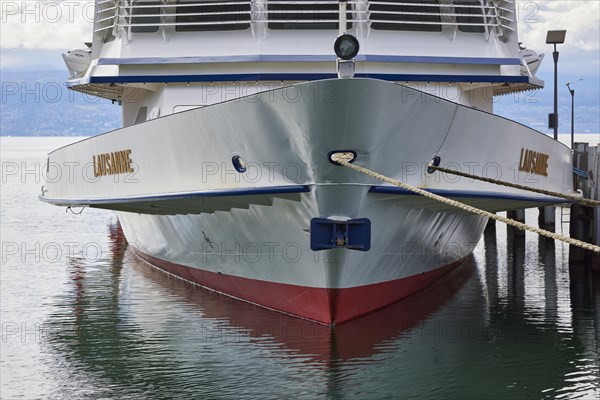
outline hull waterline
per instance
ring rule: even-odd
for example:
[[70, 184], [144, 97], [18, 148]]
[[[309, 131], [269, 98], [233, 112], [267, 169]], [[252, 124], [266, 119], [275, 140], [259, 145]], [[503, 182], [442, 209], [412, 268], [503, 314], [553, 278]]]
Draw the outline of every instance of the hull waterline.
[[425, 273], [393, 281], [351, 288], [316, 288], [277, 283], [225, 275], [172, 263], [150, 256], [134, 249], [133, 253], [146, 262], [166, 272], [203, 287], [265, 308], [328, 325], [338, 325], [382, 308], [407, 297], [429, 286], [462, 264], [464, 259]]

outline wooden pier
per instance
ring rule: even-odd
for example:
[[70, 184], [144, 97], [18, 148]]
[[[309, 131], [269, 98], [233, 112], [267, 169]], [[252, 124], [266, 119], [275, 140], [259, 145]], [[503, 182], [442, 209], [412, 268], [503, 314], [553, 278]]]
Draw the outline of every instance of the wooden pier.
[[[584, 197], [593, 200], [600, 200], [600, 143], [596, 146], [591, 146], [586, 143], [575, 143], [573, 151], [573, 162], [574, 170], [573, 179], [574, 189], [581, 191]], [[571, 237], [599, 245], [600, 245], [600, 206], [593, 207], [577, 204], [573, 204], [571, 207], [569, 228]], [[584, 263], [596, 270], [600, 271], [600, 256], [596, 253], [590, 252], [571, 246], [569, 253], [570, 262]]]

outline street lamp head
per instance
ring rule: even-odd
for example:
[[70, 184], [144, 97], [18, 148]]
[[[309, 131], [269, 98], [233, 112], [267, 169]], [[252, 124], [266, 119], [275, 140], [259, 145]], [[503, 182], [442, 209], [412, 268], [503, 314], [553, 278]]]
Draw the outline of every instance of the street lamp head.
[[564, 43], [566, 34], [566, 30], [552, 30], [547, 32], [546, 43], [547, 44], [560, 44]]
[[572, 97], [573, 96], [574, 96], [575, 91], [571, 87], [570, 85], [572, 85], [578, 82], [583, 80], [583, 78], [581, 78], [574, 81], [566, 83], [566, 85]]
[[558, 141], [558, 85], [557, 81], [558, 73], [558, 67], [559, 53], [556, 47], [557, 44], [564, 43], [566, 34], [566, 30], [557, 30], [553, 31], [548, 31], [547, 34], [546, 43], [554, 45], [553, 57], [554, 65], [554, 111], [549, 120], [549, 122], [552, 121], [552, 124], [549, 123], [549, 128], [553, 128], [554, 132], [554, 139]]

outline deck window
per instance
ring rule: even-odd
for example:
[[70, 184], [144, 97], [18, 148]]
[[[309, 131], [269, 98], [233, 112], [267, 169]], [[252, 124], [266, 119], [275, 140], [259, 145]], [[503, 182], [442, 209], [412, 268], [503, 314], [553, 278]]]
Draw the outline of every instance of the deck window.
[[[158, 25], [147, 25], [150, 24], [158, 24], [160, 19], [160, 9], [157, 7], [146, 7], [153, 5], [158, 5], [160, 1], [154, 0], [156, 1], [135, 1], [132, 3], [130, 23], [132, 23], [131, 32], [138, 33], [146, 33], [158, 31]], [[142, 25], [144, 26], [135, 26], [138, 24]], [[135, 7], [140, 5], [140, 8]]]
[[[268, 28], [276, 30], [297, 30], [320, 29], [339, 29], [338, 17], [339, 13], [339, 5], [335, 2], [328, 0], [300, 0], [292, 2], [288, 1], [268, 0]], [[351, 13], [347, 12], [347, 29], [352, 28], [351, 17]], [[352, 6], [348, 3], [348, 10]]]
[[[457, 23], [467, 23], [484, 24], [485, 21], [482, 12], [481, 3], [477, 0], [472, 1], [455, 1], [455, 13], [464, 15], [457, 15], [456, 19]], [[485, 32], [485, 27], [481, 25], [459, 25], [458, 29], [463, 32], [474, 33], [481, 33]], [[459, 7], [462, 5], [471, 7]]]
[[434, 32], [441, 32], [442, 30], [439, 2], [436, 0], [376, 0], [376, 3], [369, 2], [368, 7], [372, 29], [381, 30], [411, 31]]
[[205, 6], [202, 1], [194, 0], [189, 0], [185, 1], [179, 0], [177, 3], [176, 31], [220, 31], [243, 30], [250, 28], [251, 12], [250, 1], [230, 0], [211, 0], [205, 1]]

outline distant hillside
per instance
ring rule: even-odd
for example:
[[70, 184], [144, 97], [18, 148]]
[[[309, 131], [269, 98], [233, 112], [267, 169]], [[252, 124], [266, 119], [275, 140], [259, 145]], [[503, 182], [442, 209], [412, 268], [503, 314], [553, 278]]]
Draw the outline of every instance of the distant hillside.
[[68, 90], [65, 84], [68, 73], [64, 71], [40, 71], [16, 72], [3, 70], [1, 74], [0, 130], [2, 136], [84, 136], [93, 135], [115, 129], [120, 127], [121, 115], [120, 107], [107, 100], [85, 95], [81, 93]]
[[[1, 136], [82, 136], [99, 134], [120, 127], [121, 116], [120, 107], [107, 100], [92, 97], [67, 89], [64, 83], [67, 77], [67, 71], [47, 71], [17, 72], [2, 70], [1, 74], [0, 131]], [[546, 133], [551, 132], [546, 128], [547, 116], [553, 109], [552, 87], [547, 86], [544, 90], [503, 96], [496, 98], [495, 113], [517, 121]], [[596, 83], [591, 83], [587, 87], [581, 84], [576, 93], [576, 132], [583, 133], [600, 133], [600, 94]], [[570, 96], [566, 88], [560, 87], [559, 92], [560, 133], [570, 133]]]
[[[494, 112], [499, 115], [512, 119], [545, 133], [554, 132], [547, 128], [548, 120], [548, 114], [553, 112], [553, 98], [552, 85], [546, 87], [542, 90], [500, 96], [495, 99]], [[580, 133], [600, 133], [600, 93], [596, 90], [591, 91], [578, 89], [575, 94], [575, 132]], [[566, 87], [560, 87], [558, 103], [559, 125], [559, 133], [571, 133], [571, 97]]]

